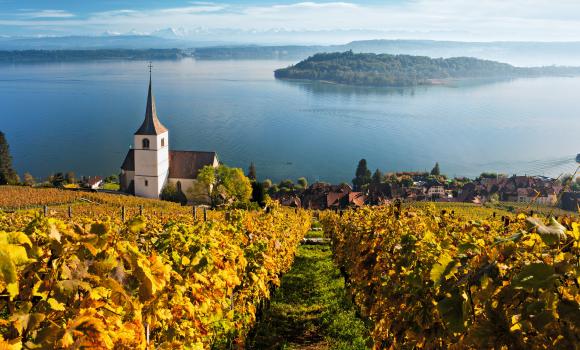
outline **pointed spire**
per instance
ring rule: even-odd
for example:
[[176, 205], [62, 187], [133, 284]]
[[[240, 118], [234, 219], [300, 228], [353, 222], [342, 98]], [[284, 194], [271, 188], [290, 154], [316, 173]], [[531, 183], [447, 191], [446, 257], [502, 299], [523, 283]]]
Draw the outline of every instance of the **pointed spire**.
[[157, 135], [167, 131], [167, 129], [162, 125], [157, 116], [156, 110], [155, 101], [152, 91], [152, 85], [151, 70], [152, 66], [149, 62], [150, 81], [149, 82], [147, 102], [146, 109], [145, 118], [141, 127], [137, 130], [136, 135]]

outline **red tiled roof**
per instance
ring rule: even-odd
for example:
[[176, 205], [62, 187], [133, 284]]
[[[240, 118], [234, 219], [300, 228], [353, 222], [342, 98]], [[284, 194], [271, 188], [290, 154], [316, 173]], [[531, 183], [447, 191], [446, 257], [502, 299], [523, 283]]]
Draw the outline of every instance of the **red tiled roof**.
[[89, 186], [93, 186], [102, 181], [102, 177], [98, 176], [92, 177], [89, 176], [86, 180], [86, 182]]
[[[200, 169], [207, 165], [213, 165], [217, 156], [215, 152], [185, 151], [169, 151], [169, 178], [195, 179]], [[135, 171], [134, 149], [130, 149], [127, 154], [123, 163], [120, 169], [127, 171]]]
[[327, 207], [340, 206], [340, 201], [346, 194], [347, 193], [339, 192], [331, 192], [326, 195], [327, 202]]
[[351, 192], [348, 194], [348, 198], [349, 204], [353, 204], [357, 206], [362, 207], [364, 204], [366, 200], [367, 196], [365, 195], [361, 192]]
[[215, 152], [185, 151], [169, 151], [169, 178], [195, 179], [197, 176], [200, 169], [207, 165], [213, 165], [216, 158], [217, 157]]

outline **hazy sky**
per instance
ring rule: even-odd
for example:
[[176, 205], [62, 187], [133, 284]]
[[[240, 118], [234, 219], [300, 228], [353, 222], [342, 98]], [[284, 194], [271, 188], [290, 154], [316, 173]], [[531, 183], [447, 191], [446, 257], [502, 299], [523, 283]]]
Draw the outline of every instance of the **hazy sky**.
[[333, 31], [337, 30], [358, 31], [372, 38], [417, 38], [463, 40], [531, 40], [554, 41], [580, 41], [580, 0], [425, 0], [347, 1], [343, 2], [321, 1], [303, 2], [282, 0], [278, 1], [262, 1], [240, 0], [200, 2], [170, 0], [166, 1], [121, 1], [101, 0], [97, 1], [65, 0], [46, 1], [0, 0], [0, 35], [13, 36], [64, 35], [97, 35], [105, 33], [151, 33], [171, 27], [177, 29], [183, 35], [201, 38], [209, 32], [226, 29], [261, 32], [266, 31]]

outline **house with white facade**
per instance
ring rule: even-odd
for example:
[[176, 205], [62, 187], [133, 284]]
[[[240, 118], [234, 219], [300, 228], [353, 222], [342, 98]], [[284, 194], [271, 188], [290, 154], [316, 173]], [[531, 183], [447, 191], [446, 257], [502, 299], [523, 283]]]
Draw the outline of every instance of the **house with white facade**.
[[186, 151], [170, 150], [169, 131], [160, 121], [157, 116], [155, 100], [152, 91], [151, 74], [150, 77], [144, 122], [134, 134], [134, 145], [128, 152], [121, 167], [120, 185], [122, 191], [142, 197], [153, 198], [159, 198], [162, 190], [167, 183], [174, 183], [178, 189], [187, 195], [195, 185], [199, 170], [205, 166], [209, 165], [217, 167], [219, 163], [216, 152]]

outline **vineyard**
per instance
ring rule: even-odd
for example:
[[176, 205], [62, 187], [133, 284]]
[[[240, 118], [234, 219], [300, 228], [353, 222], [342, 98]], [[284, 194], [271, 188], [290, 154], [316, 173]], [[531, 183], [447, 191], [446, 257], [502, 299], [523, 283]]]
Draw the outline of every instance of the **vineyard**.
[[297, 247], [311, 227], [313, 213], [268, 204], [268, 211], [202, 210], [167, 202], [110, 194], [0, 186], [0, 349], [104, 348], [115, 349], [220, 349], [269, 348], [274, 344], [303, 344], [321, 349], [418, 349], [422, 348], [575, 349], [580, 345], [580, 223], [576, 215], [561, 216], [556, 219], [526, 215], [523, 207], [517, 215], [502, 209], [454, 203], [434, 204], [424, 203], [396, 205], [338, 212], [316, 212], [324, 231], [309, 232], [309, 237], [331, 237], [332, 245]]
[[373, 325], [372, 335], [376, 349], [393, 348], [410, 349], [425, 348], [566, 349], [578, 348], [580, 341], [580, 261], [580, 226], [576, 218], [564, 217], [546, 223], [544, 219], [522, 215], [501, 218], [488, 215], [486, 219], [472, 220], [427, 206], [420, 208], [389, 206], [346, 212], [342, 215], [329, 212], [322, 213], [321, 218], [325, 231], [333, 240], [334, 259], [345, 275], [352, 298], [363, 314]]
[[[163, 223], [174, 221], [193, 224], [195, 220], [193, 211], [191, 206], [181, 206], [180, 204], [164, 201], [142, 198], [131, 196], [79, 191], [74, 191], [52, 188], [33, 188], [21, 186], [0, 186], [0, 210], [10, 211], [27, 212], [31, 214], [42, 212], [47, 206], [47, 216], [63, 219], [67, 219], [71, 216], [75, 218], [96, 218], [117, 220], [121, 223], [123, 209], [127, 218], [140, 214], [154, 216]], [[210, 219], [218, 220], [223, 219], [223, 212], [217, 211], [207, 211], [206, 216]], [[202, 208], [199, 208], [198, 216], [202, 219], [203, 213]]]
[[[298, 243], [310, 227], [310, 214], [304, 211], [287, 210], [272, 204], [269, 213], [237, 210], [219, 214], [211, 212], [207, 221], [194, 221], [189, 208], [164, 202], [117, 196], [81, 193], [83, 197], [99, 205], [78, 203], [80, 197], [67, 197], [68, 193], [33, 192], [29, 198], [0, 196], [3, 206], [24, 206], [73, 203], [76, 215], [71, 218], [46, 217], [33, 209], [0, 214], [0, 349], [96, 348], [122, 349], [169, 348], [212, 349], [242, 348], [248, 333], [255, 321], [257, 312], [279, 282], [279, 277], [291, 267]], [[119, 205], [142, 206], [143, 215], [128, 214], [124, 223], [118, 213]]]

